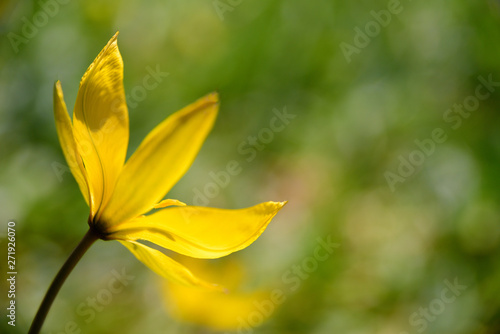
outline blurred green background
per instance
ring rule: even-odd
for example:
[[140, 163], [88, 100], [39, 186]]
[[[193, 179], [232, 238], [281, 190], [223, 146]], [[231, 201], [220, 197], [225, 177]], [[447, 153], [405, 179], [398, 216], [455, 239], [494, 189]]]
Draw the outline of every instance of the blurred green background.
[[[124, 84], [129, 100], [130, 136], [129, 155], [156, 124], [178, 109], [215, 89], [221, 95], [221, 109], [215, 126], [191, 169], [168, 196], [193, 205], [197, 192], [205, 194], [208, 207], [239, 208], [269, 200], [290, 201], [253, 246], [231, 256], [247, 268], [242, 290], [280, 289], [286, 300], [275, 307], [261, 326], [233, 333], [498, 333], [500, 329], [500, 130], [500, 2], [491, 0], [457, 1], [242, 1], [70, 1], [66, 0], [0, 1], [0, 168], [1, 276], [6, 277], [6, 223], [15, 219], [17, 232], [17, 326], [9, 327], [5, 316], [7, 280], [0, 280], [2, 308], [1, 333], [25, 333], [53, 276], [87, 230], [88, 209], [73, 178], [67, 170], [55, 130], [52, 107], [53, 82], [60, 79], [68, 108], [72, 110], [81, 76], [112, 35], [119, 29], [119, 47], [125, 63]], [[43, 333], [213, 333], [211, 329], [176, 319], [164, 305], [158, 278], [117, 242], [99, 242], [90, 249], [63, 287], [44, 325]], [[107, 286], [114, 272], [124, 270], [135, 278], [87, 323], [76, 309]], [[242, 170], [216, 191], [206, 185], [234, 159]], [[339, 244], [324, 262], [313, 257], [320, 237]], [[143, 79], [152, 70], [166, 72], [155, 89], [144, 89]], [[270, 130], [273, 117], [286, 111], [291, 116], [278, 131]], [[431, 137], [437, 128], [439, 139]]]

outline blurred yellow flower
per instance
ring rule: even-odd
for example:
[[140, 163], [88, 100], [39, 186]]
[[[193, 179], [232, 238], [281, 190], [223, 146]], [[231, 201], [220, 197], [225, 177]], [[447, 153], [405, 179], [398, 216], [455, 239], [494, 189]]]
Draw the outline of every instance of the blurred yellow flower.
[[[131, 157], [125, 162], [129, 136], [128, 115], [123, 84], [123, 62], [117, 46], [117, 33], [111, 39], [87, 70], [81, 80], [71, 123], [64, 100], [60, 83], [56, 82], [54, 89], [54, 108], [57, 131], [65, 157], [85, 199], [90, 207], [89, 224], [91, 233], [102, 240], [118, 240], [146, 265], [161, 276], [183, 284], [219, 289], [218, 285], [210, 284], [197, 278], [186, 268], [161, 252], [139, 242], [144, 240], [187, 256], [206, 259], [218, 258], [247, 247], [263, 232], [271, 220], [286, 202], [266, 202], [246, 209], [232, 210], [190, 206], [176, 200], [161, 200], [164, 196], [183, 175], [192, 163], [214, 122], [218, 111], [218, 96], [213, 92], [170, 116], [149, 133]], [[160, 209], [147, 215], [153, 209]]]
[[268, 314], [262, 314], [258, 308], [259, 302], [269, 298], [269, 291], [259, 290], [244, 292], [242, 288], [245, 271], [242, 264], [233, 259], [225, 259], [220, 263], [208, 263], [204, 261], [189, 259], [186, 263], [195, 272], [213, 280], [217, 279], [223, 285], [228, 288], [228, 293], [220, 293], [204, 289], [198, 289], [193, 287], [182, 285], [166, 280], [162, 281], [165, 305], [171, 315], [179, 320], [194, 323], [218, 331], [228, 331], [237, 330], [247, 332], [249, 328], [248, 319], [254, 317], [254, 313], [263, 320]]

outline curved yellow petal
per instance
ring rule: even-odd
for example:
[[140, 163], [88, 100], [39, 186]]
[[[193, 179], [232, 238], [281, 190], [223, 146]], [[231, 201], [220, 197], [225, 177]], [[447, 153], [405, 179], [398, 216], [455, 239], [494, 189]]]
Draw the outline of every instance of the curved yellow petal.
[[146, 240], [184, 255], [196, 258], [218, 258], [247, 247], [261, 235], [271, 220], [287, 202], [265, 202], [249, 208], [234, 210], [228, 210], [212, 208], [191, 206], [166, 208], [147, 216], [142, 216], [128, 222], [111, 227], [108, 231], [107, 239], [115, 239], [129, 241]]
[[136, 242], [124, 242], [120, 241], [139, 260], [159, 275], [163, 277], [181, 284], [191, 286], [201, 287], [205, 289], [212, 290], [224, 291], [224, 288], [218, 285], [209, 283], [202, 280], [193, 275], [188, 269], [161, 252]]
[[170, 206], [186, 206], [186, 204], [178, 200], [172, 199], [165, 199], [153, 206], [154, 209], [164, 208]]
[[78, 184], [83, 196], [89, 205], [89, 191], [85, 177], [83, 167], [81, 163], [81, 159], [79, 155], [76, 151], [72, 125], [64, 100], [63, 93], [60, 82], [58, 80], [54, 86], [53, 94], [54, 112], [56, 127], [59, 139], [65, 158], [72, 173]]
[[155, 204], [159, 202], [170, 189], [183, 175], [191, 165], [214, 123], [218, 108], [218, 98], [216, 94], [210, 94], [170, 116], [150, 132], [127, 162], [119, 178], [113, 195], [102, 215], [102, 221], [107, 227], [127, 221], [149, 211]]
[[128, 121], [128, 115], [123, 85], [123, 62], [117, 46], [117, 33], [108, 43], [89, 67], [81, 80], [73, 115], [73, 131], [77, 150], [80, 154], [87, 173], [87, 178], [91, 195], [91, 217], [93, 218], [110, 197], [125, 160], [129, 136]]

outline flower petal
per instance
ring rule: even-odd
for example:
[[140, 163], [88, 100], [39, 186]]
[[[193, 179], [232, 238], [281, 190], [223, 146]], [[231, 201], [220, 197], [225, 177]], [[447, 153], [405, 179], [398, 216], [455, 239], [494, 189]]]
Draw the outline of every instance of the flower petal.
[[73, 135], [73, 130], [71, 122], [64, 99], [60, 82], [58, 80], [54, 86], [53, 97], [55, 122], [60, 143], [67, 163], [72, 173], [78, 184], [83, 196], [89, 205], [89, 191], [85, 177], [83, 167], [80, 156], [76, 152], [75, 143]]
[[[214, 263], [204, 260], [188, 258], [182, 260], [182, 264], [187, 266], [204, 277], [220, 282], [229, 289], [229, 293], [219, 293], [190, 287], [174, 283], [168, 280], [161, 282], [163, 289], [163, 298], [166, 308], [172, 316], [180, 320], [198, 324], [216, 331], [231, 331], [235, 333], [238, 329], [244, 333], [251, 333], [249, 329], [241, 319], [248, 319], [256, 310], [256, 303], [270, 298], [271, 291], [262, 289], [250, 291], [243, 285], [243, 279], [248, 276], [241, 263], [234, 260], [236, 257], [227, 257]], [[262, 319], [267, 318], [273, 312], [265, 312]]]
[[[252, 315], [258, 310], [254, 304], [270, 298], [270, 292], [266, 293], [262, 291], [256, 291], [252, 293], [231, 293], [227, 294], [197, 289], [169, 282], [164, 284], [163, 291], [163, 296], [165, 300], [165, 306], [170, 308], [170, 314], [177, 319], [207, 327], [217, 332], [222, 331], [230, 331], [233, 333], [245, 333], [252, 333], [252, 329], [240, 319], [251, 319]], [[262, 314], [264, 321], [270, 313], [267, 312]]]
[[103, 213], [102, 219], [108, 227], [115, 224], [121, 223], [147, 212], [164, 197], [171, 188], [183, 175], [191, 165], [214, 123], [218, 108], [218, 101], [217, 94], [210, 94], [170, 116], [150, 132], [127, 162], [117, 182], [114, 194]]
[[91, 214], [93, 218], [110, 197], [117, 179], [125, 160], [129, 136], [128, 121], [128, 114], [123, 85], [123, 62], [117, 46], [117, 33], [108, 43], [89, 67], [81, 80], [73, 115], [73, 131], [77, 149], [81, 156], [86, 171], [91, 195]]
[[284, 206], [287, 202], [266, 202], [249, 208], [234, 210], [228, 210], [212, 208], [188, 206], [167, 208], [146, 216], [142, 216], [125, 223], [111, 227], [106, 239], [115, 239], [128, 241], [145, 240], [187, 256], [198, 258], [218, 258], [247, 247], [260, 236], [276, 213]]
[[186, 206], [186, 204], [178, 200], [174, 199], [166, 199], [153, 206], [154, 209], [164, 208], [170, 206]]
[[139, 243], [135, 242], [125, 242], [119, 241], [135, 255], [138, 260], [139, 260], [159, 275], [168, 279], [184, 285], [200, 287], [211, 290], [225, 291], [223, 287], [203, 281], [195, 276], [185, 267], [159, 251]]

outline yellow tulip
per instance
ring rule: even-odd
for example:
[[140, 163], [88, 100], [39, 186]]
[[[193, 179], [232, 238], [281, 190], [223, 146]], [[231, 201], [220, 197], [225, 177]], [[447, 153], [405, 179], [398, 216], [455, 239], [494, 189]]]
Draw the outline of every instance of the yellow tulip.
[[[88, 222], [90, 229], [56, 277], [47, 294], [34, 321], [30, 333], [37, 333], [60, 286], [84, 252], [98, 239], [119, 241], [142, 262], [159, 275], [182, 284], [220, 290], [220, 286], [206, 282], [196, 277], [186, 268], [163, 253], [140, 242], [147, 241], [187, 256], [205, 259], [218, 258], [247, 247], [262, 234], [271, 220], [287, 202], [266, 202], [245, 209], [229, 210], [204, 207], [189, 206], [177, 200], [161, 200], [190, 167], [214, 123], [219, 106], [217, 93], [211, 93], [168, 117], [149, 133], [129, 159], [125, 162], [129, 136], [129, 122], [123, 83], [123, 62], [118, 49], [116, 32], [87, 70], [81, 80], [71, 121], [64, 100], [60, 81], [54, 84], [54, 110], [57, 131], [64, 155], [84, 197], [90, 208]], [[152, 209], [159, 209], [149, 214]]]
[[263, 289], [259, 289], [248, 291], [242, 289], [246, 272], [241, 263], [233, 259], [225, 259], [218, 263], [209, 263], [194, 259], [187, 259], [182, 262], [188, 264], [192, 269], [206, 277], [219, 280], [228, 289], [228, 293], [220, 293], [204, 289], [199, 289], [189, 286], [183, 285], [167, 280], [163, 280], [163, 295], [166, 307], [171, 315], [179, 320], [194, 323], [218, 331], [240, 331], [249, 332], [248, 321], [253, 316], [261, 317], [262, 321], [271, 314], [264, 314], [255, 306], [263, 300], [268, 300], [270, 292]]

